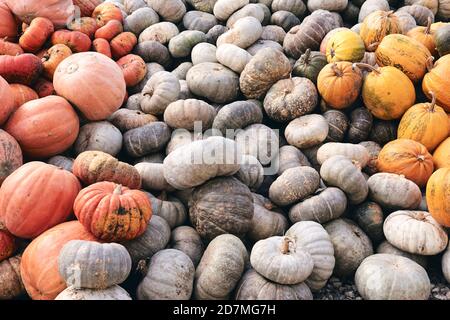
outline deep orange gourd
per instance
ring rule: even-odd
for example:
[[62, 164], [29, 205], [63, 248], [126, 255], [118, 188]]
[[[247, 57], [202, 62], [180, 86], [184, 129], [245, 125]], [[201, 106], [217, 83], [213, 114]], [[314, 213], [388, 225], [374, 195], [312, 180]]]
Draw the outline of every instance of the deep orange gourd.
[[121, 241], [134, 239], [144, 232], [152, 215], [152, 209], [150, 201], [146, 194], [138, 190], [132, 190], [117, 184], [110, 182], [99, 182], [81, 190], [75, 201], [74, 208], [75, 214], [80, 222], [93, 234], [100, 239], [107, 241]]
[[14, 99], [14, 111], [18, 109], [20, 106], [29, 101], [34, 100], [39, 98], [38, 94], [32, 89], [30, 87], [20, 84], [11, 84], [10, 87], [11, 88]]
[[430, 178], [427, 185], [426, 190], [426, 199], [429, 211], [435, 220], [440, 224], [446, 227], [450, 227], [450, 168], [442, 168], [434, 172]]
[[397, 139], [386, 144], [379, 153], [377, 163], [377, 167], [380, 172], [385, 172], [403, 175], [408, 179], [414, 182], [421, 187], [425, 186], [434, 169], [433, 160], [432, 156], [423, 145], [415, 141], [408, 139]]
[[433, 157], [435, 168], [438, 169], [447, 167], [450, 168], [450, 136], [442, 142], [436, 149], [433, 154]]
[[10, 134], [18, 141], [25, 155], [33, 159], [44, 159], [58, 154], [69, 148], [77, 138], [79, 130], [79, 119], [72, 107], [64, 98], [57, 96], [50, 96], [30, 101], [19, 107], [9, 119], [4, 128]]
[[78, 7], [83, 18], [84, 17], [90, 17], [92, 14], [95, 8], [103, 2], [102, 0], [73, 0], [74, 5]]
[[0, 219], [8, 230], [16, 236], [23, 238], [30, 239], [35, 237], [56, 225], [65, 221], [71, 213], [73, 204], [76, 197], [81, 188], [79, 181], [72, 173], [61, 168], [41, 162], [29, 162], [15, 171], [5, 179], [0, 190]]
[[52, 95], [56, 95], [56, 93], [53, 86], [53, 83], [44, 78], [39, 78], [35, 83], [33, 87], [36, 92], [40, 98], [43, 98]]
[[90, 38], [84, 33], [77, 31], [59, 30], [52, 34], [51, 41], [52, 45], [63, 44], [70, 48], [75, 53], [81, 52], [85, 52], [90, 50], [92, 42]]
[[22, 152], [19, 145], [15, 139], [5, 131], [0, 129], [0, 186], [6, 178], [13, 172], [17, 169], [22, 166], [23, 162]]
[[0, 262], [12, 256], [17, 248], [14, 236], [6, 230], [2, 230], [1, 225], [0, 223]]
[[349, 107], [358, 97], [361, 89], [362, 81], [362, 73], [359, 68], [354, 68], [350, 62], [338, 62], [334, 63], [331, 63], [325, 66], [319, 73], [317, 83], [319, 93], [327, 104], [332, 107], [338, 109], [343, 109]]
[[450, 69], [450, 55], [446, 55], [438, 59], [433, 65], [430, 59], [428, 66], [428, 73], [425, 74], [422, 84], [422, 88], [424, 93], [431, 99], [429, 92], [433, 92], [436, 96], [437, 104], [443, 108], [446, 112], [450, 112]]
[[35, 239], [28, 245], [23, 254], [20, 269], [21, 277], [27, 292], [30, 297], [35, 300], [51, 300], [55, 299], [57, 295], [65, 289], [66, 285], [58, 270], [58, 256], [63, 246], [68, 242], [72, 240], [79, 240], [96, 241], [97, 239], [90, 233], [77, 221], [70, 221], [58, 225], [48, 230]]
[[27, 52], [35, 52], [42, 48], [45, 43], [50, 36], [54, 31], [54, 27], [52, 22], [48, 19], [40, 17], [36, 17], [31, 23], [22, 35], [19, 40], [19, 45]]
[[0, 74], [4, 79], [10, 83], [19, 83], [29, 85], [36, 81], [43, 69], [41, 59], [36, 56], [32, 54], [27, 53], [16, 56], [9, 56], [5, 55], [0, 57]]
[[115, 37], [121, 33], [123, 32], [123, 26], [121, 22], [117, 20], [112, 20], [107, 22], [104, 26], [98, 29], [95, 33], [95, 37], [96, 39], [101, 38], [106, 39], [104, 40], [110, 41]]
[[81, 18], [73, 20], [72, 22], [67, 25], [67, 28], [72, 31], [77, 31], [81, 32], [85, 34], [90, 38], [92, 39], [98, 27], [94, 18], [88, 17], [81, 17]]
[[25, 53], [24, 52], [23, 50], [18, 44], [10, 42], [9, 42], [3, 39], [0, 39], [0, 55], [7, 55], [14, 56]]
[[42, 59], [44, 71], [42, 72], [47, 79], [52, 80], [55, 71], [58, 65], [66, 58], [72, 54], [72, 50], [67, 46], [63, 44], [57, 44], [49, 48], [43, 56]]
[[5, 38], [12, 39], [16, 37], [18, 33], [18, 26], [13, 14], [12, 13], [8, 7], [4, 2], [0, 2], [0, 38], [4, 39]]
[[93, 40], [93, 49], [94, 51], [102, 54], [108, 57], [108, 58], [112, 58], [111, 48], [109, 43], [107, 40], [100, 38]]
[[431, 18], [428, 18], [428, 23], [426, 27], [423, 26], [419, 26], [412, 29], [408, 31], [407, 36], [412, 38], [418, 41], [424, 45], [430, 52], [433, 56], [437, 54], [436, 45], [434, 38], [434, 32], [432, 32], [431, 27], [431, 22], [432, 22]]
[[15, 103], [13, 93], [10, 86], [6, 80], [0, 76], [0, 99], [1, 103], [0, 114], [0, 125], [1, 125], [6, 122], [6, 121], [10, 115], [14, 110], [15, 106]]
[[383, 39], [386, 35], [393, 34], [402, 33], [400, 22], [398, 18], [393, 11], [384, 12], [386, 11], [377, 10], [368, 15], [364, 20], [361, 25], [360, 35], [364, 42], [366, 49], [371, 52], [376, 50], [379, 44]]
[[124, 75], [125, 80], [128, 87], [136, 85], [143, 80], [147, 72], [147, 67], [144, 60], [139, 56], [133, 54], [129, 54], [117, 60], [117, 64], [122, 68]]
[[123, 32], [118, 35], [112, 39], [110, 43], [112, 55], [115, 60], [117, 60], [126, 55], [132, 52], [133, 49], [137, 43], [137, 39], [135, 35], [133, 33], [129, 32]]
[[99, 5], [95, 8], [93, 12], [92, 17], [96, 19], [98, 27], [103, 27], [109, 21], [113, 20], [117, 20], [121, 22], [123, 21], [123, 16], [121, 11], [119, 7], [110, 2], [103, 2], [103, 3]]

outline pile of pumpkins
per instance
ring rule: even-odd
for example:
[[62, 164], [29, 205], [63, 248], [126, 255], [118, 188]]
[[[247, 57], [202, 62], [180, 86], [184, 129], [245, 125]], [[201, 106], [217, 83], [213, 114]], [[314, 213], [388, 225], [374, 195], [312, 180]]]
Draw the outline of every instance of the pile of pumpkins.
[[0, 281], [0, 300], [17, 298], [75, 300], [108, 299], [254, 299], [309, 300], [326, 285], [331, 276], [353, 279], [363, 299], [428, 299], [430, 295], [429, 256], [434, 256], [446, 280], [450, 282], [450, 252], [446, 227], [450, 227], [450, 22], [450, 0], [38, 0], [0, 0]]

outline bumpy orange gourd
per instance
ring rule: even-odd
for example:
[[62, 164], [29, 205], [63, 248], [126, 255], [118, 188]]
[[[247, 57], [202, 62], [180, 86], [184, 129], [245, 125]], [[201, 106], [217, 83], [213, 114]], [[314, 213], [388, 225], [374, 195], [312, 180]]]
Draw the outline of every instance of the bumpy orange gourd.
[[360, 36], [356, 33], [350, 30], [343, 30], [335, 33], [328, 41], [326, 51], [327, 61], [330, 62], [345, 61], [356, 62], [360, 62], [363, 58], [365, 54], [365, 49], [364, 44]]
[[147, 67], [145, 62], [139, 55], [129, 54], [117, 60], [117, 64], [122, 68], [124, 75], [125, 80], [128, 87], [136, 85], [143, 80], [147, 72]]
[[10, 83], [19, 83], [23, 84], [28, 85], [32, 84], [39, 76], [43, 68], [41, 59], [33, 54], [26, 53], [16, 56], [10, 56], [6, 55], [0, 56], [0, 74], [4, 79]]
[[72, 22], [67, 25], [67, 28], [72, 31], [77, 31], [81, 32], [85, 34], [90, 38], [92, 39], [98, 27], [95, 19], [90, 17], [81, 17], [81, 18], [73, 20]]
[[93, 40], [93, 51], [100, 53], [110, 58], [112, 58], [111, 48], [109, 43], [107, 40], [100, 38]]
[[423, 145], [413, 140], [407, 139], [398, 139], [390, 142], [383, 147], [378, 156], [377, 167], [380, 172], [385, 172], [403, 175], [408, 179], [414, 182], [421, 187], [425, 186], [434, 169], [433, 160], [432, 156]]
[[68, 149], [74, 142], [78, 136], [79, 128], [79, 118], [68, 101], [61, 97], [57, 96], [50, 96], [40, 99], [29, 101], [18, 108], [9, 119], [5, 126], [5, 130], [17, 140], [26, 156], [35, 159], [44, 159], [58, 154]]
[[131, 52], [137, 43], [137, 39], [135, 35], [131, 32], [122, 32], [111, 40], [110, 43], [112, 55], [115, 60], [117, 60]]
[[436, 149], [433, 154], [433, 158], [435, 167], [437, 169], [448, 167], [450, 167], [450, 137], [449, 137], [443, 141]]
[[424, 45], [430, 52], [433, 55], [437, 54], [436, 45], [434, 38], [434, 34], [431, 30], [431, 18], [428, 18], [428, 23], [426, 27], [422, 26], [419, 26], [412, 29], [408, 31], [407, 36], [412, 38], [418, 41]]
[[450, 168], [442, 168], [434, 172], [430, 178], [427, 185], [426, 190], [426, 198], [428, 209], [431, 214], [436, 221], [440, 224], [446, 227], [450, 227]]
[[361, 25], [360, 35], [364, 42], [367, 51], [375, 51], [378, 45], [383, 39], [386, 35], [393, 34], [402, 33], [400, 22], [396, 15], [391, 11], [387, 12], [379, 10], [377, 10], [368, 15], [364, 20]]
[[58, 167], [41, 162], [36, 162], [27, 163], [15, 171], [5, 179], [0, 190], [0, 219], [11, 233], [19, 237], [28, 239], [33, 238], [44, 232], [54, 226], [65, 221], [71, 213], [73, 204], [76, 197], [81, 188], [79, 181], [73, 174], [68, 171]]
[[410, 79], [402, 72], [396, 68], [389, 66], [378, 68], [365, 64], [355, 64], [356, 66], [368, 69], [372, 71], [366, 75], [362, 89], [362, 95], [365, 106], [369, 109], [374, 116], [383, 120], [391, 120], [400, 118], [415, 102], [415, 91], [414, 86]]
[[121, 33], [123, 32], [123, 26], [121, 22], [117, 20], [112, 20], [107, 22], [104, 26], [98, 29], [95, 33], [95, 38], [102, 38], [108, 41], [110, 41], [115, 37]]
[[4, 2], [0, 2], [0, 38], [7, 38], [11, 39], [17, 36], [18, 32], [18, 26], [13, 14]]
[[110, 2], [103, 2], [103, 3], [97, 6], [94, 10], [92, 14], [92, 17], [96, 19], [98, 27], [103, 27], [109, 21], [113, 20], [117, 20], [121, 22], [123, 21], [123, 16], [121, 11], [119, 7]]
[[319, 73], [317, 83], [318, 91], [326, 103], [330, 106], [337, 109], [343, 109], [349, 107], [358, 97], [361, 89], [362, 81], [362, 73], [359, 68], [354, 68], [351, 62], [337, 62], [335, 63], [331, 63], [325, 66]]
[[65, 280], [60, 276], [58, 268], [58, 256], [63, 246], [68, 242], [72, 240], [78, 240], [97, 241], [97, 239], [90, 233], [77, 221], [70, 221], [58, 225], [48, 230], [32, 241], [26, 248], [22, 256], [20, 271], [23, 283], [29, 296], [35, 300], [53, 300], [61, 292], [66, 288]]
[[90, 38], [85, 34], [81, 32], [77, 31], [62, 30], [58, 30], [52, 35], [51, 40], [52, 45], [63, 44], [70, 48], [74, 53], [81, 52], [85, 52], [90, 50], [92, 42]]
[[146, 194], [139, 190], [132, 190], [117, 184], [110, 182], [99, 182], [81, 190], [74, 203], [74, 212], [81, 224], [94, 235], [100, 239], [107, 241], [121, 241], [134, 239], [144, 232], [152, 215], [152, 209], [150, 201]]
[[6, 80], [2, 77], [0, 75], [0, 99], [1, 103], [0, 114], [0, 125], [2, 125], [7, 120], [10, 115], [14, 110], [15, 104], [13, 93], [10, 86]]
[[398, 138], [411, 139], [416, 141], [422, 144], [431, 152], [448, 136], [449, 128], [448, 116], [442, 108], [436, 105], [436, 100], [435, 95], [431, 93], [433, 99], [431, 103], [420, 103], [413, 106], [406, 111], [401, 120], [398, 129]]
[[427, 61], [430, 59], [431, 55], [430, 51], [420, 42], [408, 36], [399, 34], [391, 34], [383, 38], [376, 51], [376, 57], [378, 65], [383, 66], [392, 66], [397, 68], [404, 72], [413, 82], [417, 82], [421, 80], [425, 74], [427, 69]]
[[107, 118], [121, 106], [125, 96], [126, 90], [126, 85], [121, 68], [113, 61], [104, 55], [96, 52], [87, 52], [72, 55], [61, 62], [55, 71], [53, 84], [57, 93], [64, 97], [76, 106], [88, 120], [103, 120]]
[[446, 55], [438, 59], [432, 66], [432, 63], [429, 63], [428, 68], [428, 73], [424, 77], [422, 84], [422, 88], [424, 93], [430, 98], [429, 92], [433, 92], [436, 96], [437, 104], [443, 108], [444, 108], [446, 112], [450, 112], [450, 69], [450, 55]]
[[42, 48], [45, 43], [50, 36], [54, 31], [54, 27], [52, 22], [48, 19], [40, 17], [36, 17], [27, 28], [22, 35], [19, 40], [19, 45], [27, 52], [35, 52]]
[[14, 110], [16, 110], [22, 105], [27, 102], [32, 100], [39, 99], [38, 95], [34, 90], [27, 86], [20, 84], [11, 84], [10, 87], [11, 88], [14, 99]]
[[14, 56], [25, 53], [24, 52], [23, 50], [18, 44], [10, 42], [9, 42], [3, 39], [0, 39], [0, 55], [7, 55]]
[[63, 44], [56, 44], [46, 51], [42, 58], [43, 66], [44, 70], [43, 71], [44, 76], [49, 79], [52, 80], [56, 69], [59, 64], [66, 58], [72, 54], [71, 49], [67, 46]]

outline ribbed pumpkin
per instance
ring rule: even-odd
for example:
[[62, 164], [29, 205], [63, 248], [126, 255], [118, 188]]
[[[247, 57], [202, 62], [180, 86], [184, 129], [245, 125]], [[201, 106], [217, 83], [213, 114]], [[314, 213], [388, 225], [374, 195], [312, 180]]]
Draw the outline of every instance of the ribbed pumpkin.
[[15, 139], [5, 131], [0, 129], [0, 186], [6, 178], [14, 171], [20, 167], [23, 163], [23, 159], [22, 152], [19, 145]]
[[18, 141], [25, 155], [31, 158], [47, 158], [60, 153], [64, 151], [70, 147], [76, 139], [79, 131], [79, 119], [72, 107], [64, 98], [57, 96], [49, 96], [47, 97], [30, 101], [19, 107], [9, 119], [4, 128], [10, 134]]
[[64, 97], [76, 106], [88, 120], [103, 120], [107, 118], [121, 106], [126, 94], [126, 83], [121, 68], [113, 61], [104, 55], [96, 52], [87, 52], [72, 55], [61, 62], [55, 71], [53, 83], [56, 91], [59, 95]]
[[434, 39], [434, 34], [431, 29], [431, 22], [433, 21], [429, 17], [427, 27], [421, 26], [419, 26], [412, 29], [408, 31], [406, 35], [416, 40], [421, 43], [429, 50], [432, 55], [434, 55], [437, 53], [435, 40]]
[[450, 137], [446, 139], [436, 148], [436, 149], [433, 154], [433, 158], [435, 167], [436, 169], [445, 168], [445, 167], [450, 168]]
[[99, 182], [84, 189], [80, 192], [75, 200], [74, 207], [74, 212], [78, 219], [84, 227], [97, 237], [103, 240], [118, 242], [118, 241], [131, 240], [143, 234], [152, 215], [152, 207], [149, 199], [144, 192], [137, 190], [132, 190], [117, 184], [110, 182]]
[[436, 105], [436, 100], [435, 95], [431, 93], [433, 99], [431, 103], [420, 103], [415, 105], [408, 109], [401, 119], [398, 130], [398, 138], [409, 139], [415, 140], [425, 146], [431, 153], [448, 135], [450, 128], [448, 117], [444, 110], [440, 107]]
[[27, 102], [32, 100], [39, 99], [38, 95], [34, 90], [29, 87], [25, 85], [19, 84], [11, 84], [10, 87], [11, 91], [14, 98], [14, 110], [18, 109], [20, 106]]
[[103, 2], [102, 0], [73, 0], [74, 5], [78, 7], [82, 16], [89, 17], [91, 16], [95, 8]]
[[365, 54], [365, 48], [364, 43], [361, 38], [358, 34], [350, 30], [343, 30], [335, 33], [329, 40], [327, 44], [326, 51], [327, 61], [330, 62], [345, 61], [356, 62], [360, 62], [363, 58]]
[[18, 27], [15, 19], [12, 13], [5, 3], [4, 2], [0, 2], [0, 38], [13, 38], [17, 36], [18, 31]]
[[33, 238], [52, 227], [66, 220], [72, 211], [72, 207], [75, 199], [81, 188], [80, 184], [75, 176], [70, 172], [52, 165], [41, 162], [29, 162], [15, 171], [5, 179], [0, 190], [0, 219], [11, 233], [22, 238]]
[[384, 37], [390, 34], [396, 34], [402, 32], [400, 22], [397, 16], [391, 11], [386, 12], [384, 11], [378, 10], [373, 12], [366, 17], [361, 25], [360, 35], [364, 42], [367, 51], [376, 51], [378, 44], [382, 41]]
[[35, 300], [52, 300], [67, 287], [58, 270], [58, 256], [63, 246], [68, 242], [72, 240], [85, 240], [96, 241], [97, 239], [90, 233], [77, 221], [70, 221], [58, 225], [48, 230], [32, 241], [25, 250], [22, 256], [20, 271], [24, 285], [29, 296]]
[[14, 110], [15, 106], [14, 96], [10, 86], [6, 80], [2, 77], [0, 75], [0, 99], [1, 103], [0, 114], [0, 125], [1, 125], [7, 120], [10, 115]]
[[366, 64], [356, 64], [356, 66], [368, 69], [372, 71], [365, 77], [362, 89], [362, 95], [365, 106], [369, 109], [374, 116], [383, 120], [399, 119], [405, 112], [409, 108], [414, 104], [416, 98], [414, 85], [406, 75], [395, 67], [388, 66], [379, 68], [375, 68]]
[[404, 72], [413, 82], [417, 82], [421, 80], [425, 74], [427, 69], [427, 62], [431, 55], [430, 51], [420, 42], [410, 37], [399, 34], [392, 34], [383, 38], [376, 51], [377, 63], [381, 66], [393, 66]]
[[77, 31], [85, 34], [91, 39], [93, 38], [95, 33], [98, 28], [95, 19], [90, 17], [81, 17], [81, 18], [73, 20], [72, 22], [67, 25], [67, 29], [71, 30], [72, 31]]
[[48, 19], [41, 17], [36, 17], [31, 23], [24, 32], [20, 38], [19, 41], [20, 46], [27, 52], [35, 52], [42, 48], [45, 43], [47, 39], [54, 31], [54, 27], [52, 22]]
[[327, 60], [325, 54], [317, 51], [312, 51], [308, 48], [305, 53], [301, 55], [299, 59], [295, 64], [292, 72], [294, 76], [301, 77], [305, 77], [309, 79], [315, 83], [317, 83], [317, 78], [319, 73], [326, 64], [327, 66]]
[[351, 62], [336, 62], [327, 65], [321, 70], [318, 76], [317, 83], [318, 91], [326, 103], [330, 106], [337, 109], [343, 109], [348, 107], [355, 102], [359, 95], [362, 83], [362, 73], [358, 68], [354, 68]]
[[422, 88], [424, 93], [430, 98], [429, 92], [433, 92], [436, 96], [437, 104], [443, 108], [444, 108], [446, 112], [450, 112], [450, 76], [450, 55], [445, 55], [436, 61], [433, 66], [429, 62], [428, 69], [428, 73], [424, 77], [422, 84]]
[[427, 185], [426, 190], [426, 199], [429, 211], [434, 219], [440, 224], [446, 227], [450, 227], [450, 168], [442, 168], [434, 172], [430, 178]]
[[423, 145], [413, 140], [407, 139], [397, 139], [386, 144], [379, 153], [377, 161], [377, 167], [380, 172], [394, 173], [405, 176], [408, 179], [414, 182], [421, 187], [425, 186], [434, 169], [433, 160], [432, 156]]

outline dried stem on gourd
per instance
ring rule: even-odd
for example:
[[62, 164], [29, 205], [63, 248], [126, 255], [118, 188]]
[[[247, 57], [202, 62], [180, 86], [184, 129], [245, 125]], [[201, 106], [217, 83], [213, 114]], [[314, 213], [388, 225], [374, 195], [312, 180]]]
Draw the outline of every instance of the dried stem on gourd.
[[434, 58], [435, 57], [431, 56], [426, 60], [426, 63], [427, 71], [430, 72], [434, 66]]
[[284, 237], [283, 240], [281, 248], [281, 253], [284, 254], [288, 254], [290, 251], [289, 246], [292, 241], [289, 237]]
[[338, 68], [336, 63], [334, 63], [331, 67], [336, 76], [341, 77], [344, 75], [342, 71], [343, 70], [341, 70]]
[[427, 20], [427, 24], [426, 28], [424, 32], [424, 34], [428, 35], [431, 34], [431, 27], [432, 21], [431, 17], [428, 17]]
[[361, 164], [357, 161], [356, 160], [352, 160], [352, 164], [360, 171], [362, 170], [362, 168]]
[[433, 91], [430, 91], [428, 92], [432, 98], [431, 104], [430, 109], [429, 107], [430, 112], [434, 112], [435, 111], [436, 101], [436, 96]]
[[370, 53], [371, 52], [376, 50], [380, 43], [381, 42], [375, 42], [371, 44], [367, 47], [367, 49]]
[[310, 57], [311, 53], [311, 51], [309, 47], [305, 52], [303, 56], [303, 60], [305, 63], [309, 62]]
[[113, 195], [121, 195], [122, 193], [122, 185], [118, 184], [118, 186], [117, 184], [113, 192]]
[[381, 73], [378, 69], [371, 65], [364, 63], [353, 63], [353, 66], [361, 69], [365, 69], [371, 71], [372, 71], [378, 74], [382, 74]]

